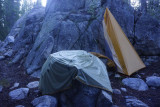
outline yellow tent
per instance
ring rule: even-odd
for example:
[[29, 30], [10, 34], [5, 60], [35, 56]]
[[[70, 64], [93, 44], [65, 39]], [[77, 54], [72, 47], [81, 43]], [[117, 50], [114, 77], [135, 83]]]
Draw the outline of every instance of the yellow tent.
[[117, 66], [118, 72], [128, 75], [130, 75], [135, 72], [145, 67], [145, 66], [141, 59], [140, 58], [132, 45], [122, 30], [120, 26], [112, 14], [107, 7], [105, 14], [104, 15], [103, 25], [105, 38], [106, 39], [112, 53], [112, 56], [114, 61]]

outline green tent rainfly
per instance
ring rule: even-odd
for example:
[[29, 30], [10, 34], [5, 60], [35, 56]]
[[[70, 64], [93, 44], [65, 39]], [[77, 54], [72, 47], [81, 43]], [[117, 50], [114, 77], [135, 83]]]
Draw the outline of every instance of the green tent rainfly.
[[106, 67], [102, 61], [97, 57], [85, 51], [81, 50], [73, 50], [71, 51], [62, 51], [55, 53], [51, 54], [48, 58], [44, 65], [43, 65], [41, 74], [40, 83], [39, 87], [42, 92], [42, 94], [51, 94], [67, 89], [71, 84], [73, 79], [75, 79], [87, 85], [95, 87], [106, 90], [112, 92], [112, 90]]

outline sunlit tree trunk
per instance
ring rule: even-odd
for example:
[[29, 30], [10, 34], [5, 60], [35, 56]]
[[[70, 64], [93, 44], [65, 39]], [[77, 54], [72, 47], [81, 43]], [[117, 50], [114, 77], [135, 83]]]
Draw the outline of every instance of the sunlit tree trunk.
[[147, 11], [147, 5], [146, 0], [140, 0], [141, 4], [141, 11], [144, 13], [148, 12]]
[[42, 6], [41, 0], [37, 0], [36, 5], [37, 6]]

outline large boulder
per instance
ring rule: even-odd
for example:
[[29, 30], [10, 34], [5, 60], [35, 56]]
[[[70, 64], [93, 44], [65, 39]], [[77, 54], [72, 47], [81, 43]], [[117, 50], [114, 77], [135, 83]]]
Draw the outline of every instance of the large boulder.
[[72, 94], [72, 97], [70, 93], [72, 93], [73, 91], [72, 89], [68, 90], [70, 91], [69, 93], [65, 93], [66, 96], [70, 98], [70, 102], [71, 101], [74, 103], [71, 105], [78, 107], [82, 107], [80, 106], [87, 107], [92, 107], [96, 105], [96, 103], [100, 90], [100, 89], [88, 86], [78, 82], [74, 83], [76, 84], [73, 84], [76, 89], [75, 91], [78, 91]]
[[[104, 12], [105, 8], [102, 8], [101, 5], [102, 2], [98, 0], [81, 0], [77, 3], [76, 0], [67, 0], [59, 1], [61, 0], [52, 1], [54, 0], [49, 0], [46, 9], [46, 16], [43, 22], [43, 24], [40, 32], [35, 42], [33, 47], [29, 53], [26, 58], [25, 65], [26, 68], [33, 68], [33, 66], [36, 66], [37, 68], [41, 68], [44, 62], [50, 54], [58, 51], [65, 50], [83, 50], [96, 52], [101, 53], [106, 53], [106, 49], [104, 35], [103, 37], [102, 19]], [[32, 69], [33, 76], [35, 72], [39, 71], [39, 69]]]
[[143, 14], [140, 18], [138, 22], [137, 21], [136, 30], [137, 41], [135, 46], [140, 55], [149, 56], [159, 56], [160, 52], [160, 32], [159, 28], [160, 30], [160, 25], [159, 20], [155, 19], [149, 15], [147, 14]]
[[142, 79], [136, 78], [126, 78], [122, 80], [122, 83], [127, 86], [131, 88], [132, 89], [139, 91], [144, 91], [148, 90], [148, 86], [147, 85]]
[[57, 102], [56, 98], [55, 98], [51, 96], [46, 95], [36, 98], [31, 102], [34, 107], [57, 107]]
[[135, 36], [136, 34], [136, 41], [135, 45], [134, 45], [138, 53], [142, 56], [143, 59], [146, 63], [148, 65], [154, 62], [160, 61], [160, 32], [159, 28], [160, 30], [160, 20], [155, 18], [152, 16], [148, 14], [142, 14], [142, 15], [139, 19], [136, 25]]
[[150, 107], [148, 105], [144, 103], [140, 100], [133, 96], [125, 96], [126, 100], [126, 106], [129, 107]]
[[150, 76], [152, 77], [147, 77], [146, 80], [147, 85], [153, 87], [160, 87], [160, 77], [154, 76]]
[[59, 94], [61, 95], [58, 95], [57, 100], [58, 98], [58, 103], [63, 107], [63, 106], [76, 107], [100, 107], [104, 106], [111, 107], [113, 105], [111, 92], [104, 91], [100, 89], [94, 87], [88, 86], [78, 81], [73, 81], [72, 87], [67, 90], [64, 91]]

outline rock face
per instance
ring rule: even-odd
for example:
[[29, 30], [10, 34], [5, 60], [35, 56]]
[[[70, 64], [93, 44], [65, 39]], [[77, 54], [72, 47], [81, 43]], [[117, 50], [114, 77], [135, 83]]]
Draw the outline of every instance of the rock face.
[[28, 94], [29, 90], [28, 88], [21, 88], [14, 90], [9, 93], [10, 98], [14, 100], [20, 100], [26, 98]]
[[57, 107], [57, 102], [56, 98], [55, 98], [51, 96], [45, 95], [46, 96], [42, 96], [34, 99], [31, 103], [32, 103], [34, 107]]
[[160, 32], [159, 28], [160, 30], [160, 25], [159, 20], [153, 19], [154, 18], [149, 15], [145, 14], [143, 14], [140, 18], [138, 22], [137, 21], [136, 33], [137, 37], [137, 41], [135, 46], [138, 51], [141, 55], [148, 56], [159, 56], [160, 52]]
[[47, 5], [46, 12], [46, 16], [43, 22], [42, 28], [37, 38], [33, 47], [27, 57], [25, 62], [25, 66], [28, 68], [32, 68], [34, 66], [41, 67], [48, 56], [52, 53], [63, 50], [81, 50], [92, 51], [101, 53], [105, 53], [105, 47], [103, 47], [105, 44], [101, 19], [103, 15], [104, 10], [101, 6], [101, 1], [97, 0], [79, 0], [81, 1], [77, 2], [74, 0], [65, 0], [61, 1], [57, 0], [56, 1], [50, 0]]
[[160, 77], [154, 76], [150, 76], [152, 77], [147, 77], [146, 80], [147, 85], [149, 86], [156, 87], [160, 87]]
[[[102, 6], [104, 1], [94, 0], [81, 0], [78, 2], [75, 0], [65, 0], [61, 1], [57, 0], [56, 1], [48, 0], [47, 6], [45, 12], [43, 8], [35, 8], [18, 20], [14, 26], [4, 42], [1, 47], [3, 48], [3, 52], [0, 53], [4, 54], [10, 52], [10, 50], [13, 50], [12, 54], [7, 55], [7, 57], [12, 58], [11, 63], [19, 63], [23, 64], [27, 69], [27, 73], [39, 77], [40, 70], [43, 64], [49, 55], [50, 54], [62, 50], [81, 50], [92, 51], [105, 54], [108, 51], [105, 40], [103, 34], [102, 22], [105, 6]], [[43, 17], [45, 13], [45, 18]]]
[[122, 80], [122, 83], [127, 86], [131, 88], [132, 89], [139, 91], [144, 91], [148, 90], [148, 86], [147, 85], [142, 79], [136, 78], [126, 78]]
[[126, 99], [126, 106], [129, 107], [150, 107], [148, 105], [139, 100], [135, 97], [131, 96], [127, 96], [125, 97]]

